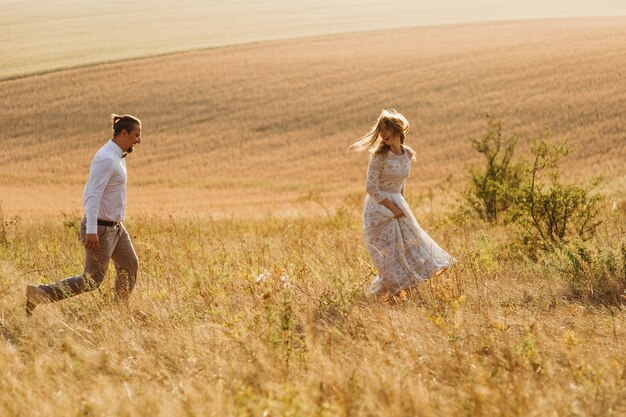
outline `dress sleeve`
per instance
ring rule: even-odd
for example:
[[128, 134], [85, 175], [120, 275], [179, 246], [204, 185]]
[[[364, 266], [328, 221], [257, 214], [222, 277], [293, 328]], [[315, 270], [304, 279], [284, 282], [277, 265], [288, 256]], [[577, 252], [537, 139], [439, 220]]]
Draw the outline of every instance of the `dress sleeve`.
[[[413, 150], [403, 145], [404, 148], [408, 158], [409, 158], [409, 164], [415, 160], [415, 154]], [[404, 198], [405, 197], [406, 179], [402, 181], [401, 193]]]
[[112, 175], [112, 168], [114, 161], [111, 159], [102, 159], [94, 158], [91, 166], [88, 180], [84, 191], [83, 202], [87, 224], [87, 229], [85, 233], [92, 234], [97, 232], [97, 218], [99, 214], [100, 202], [104, 191]]
[[380, 176], [382, 171], [383, 165], [379, 157], [374, 155], [370, 159], [367, 175], [366, 184], [366, 190], [367, 194], [378, 202], [380, 202], [386, 198], [381, 195], [379, 186], [380, 180]]

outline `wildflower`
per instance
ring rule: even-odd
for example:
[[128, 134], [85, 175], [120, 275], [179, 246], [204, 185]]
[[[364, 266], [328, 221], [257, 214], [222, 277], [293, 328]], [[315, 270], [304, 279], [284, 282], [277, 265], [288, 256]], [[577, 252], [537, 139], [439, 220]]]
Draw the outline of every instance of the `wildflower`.
[[268, 278], [271, 276], [271, 272], [264, 270], [263, 273], [259, 274], [254, 282], [258, 284], [266, 278]]
[[282, 274], [280, 278], [281, 283], [284, 289], [290, 288], [291, 285], [290, 284], [288, 280], [288, 276], [286, 274]]

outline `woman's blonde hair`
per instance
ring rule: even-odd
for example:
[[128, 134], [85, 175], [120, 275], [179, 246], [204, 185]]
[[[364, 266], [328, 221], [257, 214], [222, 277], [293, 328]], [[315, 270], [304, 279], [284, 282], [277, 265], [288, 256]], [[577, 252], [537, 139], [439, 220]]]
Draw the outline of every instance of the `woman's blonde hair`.
[[382, 139], [380, 135], [382, 130], [389, 130], [395, 135], [400, 137], [402, 146], [412, 159], [415, 159], [415, 152], [411, 148], [404, 144], [409, 130], [409, 121], [401, 114], [393, 109], [383, 109], [374, 126], [368, 133], [360, 138], [348, 148], [358, 151], [368, 150], [370, 154], [375, 155], [386, 156], [390, 148]]

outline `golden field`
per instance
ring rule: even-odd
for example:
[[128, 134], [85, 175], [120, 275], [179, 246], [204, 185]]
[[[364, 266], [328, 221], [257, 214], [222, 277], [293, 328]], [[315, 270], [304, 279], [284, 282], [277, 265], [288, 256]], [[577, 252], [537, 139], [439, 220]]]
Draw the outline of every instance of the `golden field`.
[[[128, 309], [111, 302], [112, 272], [99, 291], [56, 304], [39, 306], [29, 320], [24, 316], [24, 283], [54, 281], [81, 271], [83, 252], [76, 238], [78, 218], [53, 223], [17, 224], [5, 227], [0, 248], [0, 374], [0, 414], [10, 416], [172, 416], [622, 416], [626, 413], [625, 316], [623, 307], [590, 303], [572, 297], [568, 258], [560, 252], [543, 256], [534, 262], [507, 250], [508, 231], [485, 226], [458, 226], [442, 216], [421, 216], [422, 226], [462, 262], [454, 270], [420, 286], [401, 304], [381, 304], [364, 293], [375, 273], [363, 245], [358, 206], [328, 217], [265, 220], [135, 219], [127, 222], [140, 258], [139, 280]], [[625, 208], [610, 215], [592, 245], [623, 264]], [[255, 283], [266, 270], [270, 275]]]
[[248, 0], [231, 1], [227, 0], [181, 0], [177, 2], [148, 0], [87, 2], [83, 0], [56, 0], [52, 2], [21, 0], [3, 0], [0, 16], [0, 80], [125, 59], [263, 41], [405, 27], [513, 19], [538, 19], [552, 17], [626, 16], [626, 5], [614, 0], [596, 0], [592, 3], [582, 0], [570, 0], [565, 8], [556, 0], [527, 0], [523, 5], [495, 0], [475, 0], [470, 7], [466, 7], [463, 0], [433, 1], [393, 0], [385, 2], [354, 0], [274, 0], [270, 1]]
[[[506, 133], [519, 135], [519, 155], [525, 155], [530, 137], [541, 135], [545, 125], [575, 148], [562, 165], [564, 180], [582, 183], [603, 173], [608, 203], [597, 237], [585, 246], [594, 257], [580, 275], [591, 277], [600, 270], [617, 280], [624, 274], [626, 215], [626, 139], [623, 128], [626, 109], [626, 17], [456, 25], [370, 32], [271, 42], [112, 63], [0, 82], [0, 143], [0, 199], [2, 210], [0, 253], [0, 415], [407, 416], [626, 416], [626, 316], [622, 305], [604, 305], [574, 295], [576, 247], [531, 259], [511, 245], [513, 230], [454, 217], [451, 212], [467, 179], [466, 166], [481, 162], [467, 140], [485, 132], [485, 113], [503, 120]], [[399, 109], [413, 124], [407, 141], [418, 153], [406, 190], [422, 227], [461, 262], [452, 271], [418, 287], [403, 304], [377, 303], [365, 293], [375, 272], [363, 244], [360, 217], [367, 157], [346, 151], [347, 146], [370, 128], [383, 106]], [[129, 185], [127, 223], [141, 262], [138, 283], [128, 308], [111, 302], [112, 273], [101, 290], [53, 305], [39, 306], [30, 320], [23, 313], [24, 284], [57, 280], [81, 272], [83, 252], [76, 238], [83, 188], [92, 155], [109, 136], [109, 113], [132, 113], [143, 120], [143, 142], [128, 159]]]
[[484, 133], [486, 112], [504, 121], [505, 132], [518, 134], [522, 147], [531, 136], [540, 136], [546, 125], [561, 139], [566, 139], [576, 148], [565, 169], [568, 178], [581, 181], [602, 173], [607, 177], [606, 190], [623, 200], [626, 152], [623, 121], [626, 110], [626, 77], [623, 70], [626, 54], [621, 41], [626, 33], [626, 18], [615, 18], [466, 25], [385, 31], [242, 46], [102, 65], [0, 83], [1, 124], [0, 185], [5, 213], [58, 217], [60, 212], [80, 213], [80, 200], [91, 156], [110, 134], [109, 113], [132, 113], [144, 120], [144, 142], [129, 160], [129, 213], [185, 213], [228, 216], [301, 213], [303, 199], [312, 192], [336, 202], [348, 195], [362, 192], [367, 156], [346, 152], [347, 145], [369, 129], [383, 107], [395, 107], [413, 123], [408, 142], [420, 155], [409, 184], [411, 191], [444, 194], [438, 189], [450, 175], [452, 184], [459, 186], [465, 181], [464, 166], [477, 161], [467, 139]]

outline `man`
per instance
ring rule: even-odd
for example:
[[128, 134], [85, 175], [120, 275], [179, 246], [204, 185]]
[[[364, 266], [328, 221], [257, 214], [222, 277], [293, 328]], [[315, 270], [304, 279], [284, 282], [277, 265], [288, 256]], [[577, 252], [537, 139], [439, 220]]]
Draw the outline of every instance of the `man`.
[[60, 300], [98, 288], [105, 276], [110, 259], [113, 259], [117, 273], [115, 285], [116, 298], [122, 301], [126, 301], [134, 287], [138, 268], [138, 259], [126, 229], [122, 223], [126, 205], [126, 191], [127, 175], [125, 157], [134, 150], [134, 146], [141, 143], [141, 121], [132, 115], [119, 116], [112, 114], [113, 136], [95, 155], [91, 163], [89, 175], [83, 196], [85, 215], [81, 223], [80, 238], [85, 250], [85, 267], [82, 275], [71, 277], [49, 285], [27, 285], [26, 294], [26, 312], [29, 317], [38, 304]]

